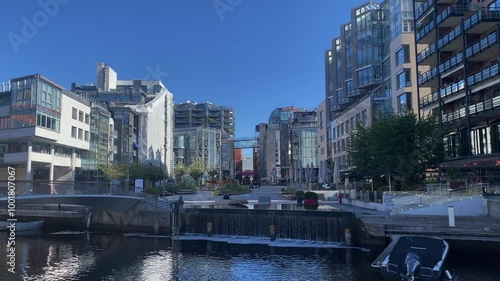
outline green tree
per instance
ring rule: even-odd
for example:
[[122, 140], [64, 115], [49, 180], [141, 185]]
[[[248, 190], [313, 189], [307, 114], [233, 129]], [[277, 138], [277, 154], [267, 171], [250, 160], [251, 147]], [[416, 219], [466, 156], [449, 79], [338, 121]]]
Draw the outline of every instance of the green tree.
[[373, 177], [380, 175], [384, 175], [388, 181], [390, 190], [392, 188], [392, 179], [395, 178], [401, 182], [409, 181], [421, 175], [426, 168], [434, 165], [443, 158], [443, 154], [442, 135], [436, 123], [435, 117], [431, 116], [425, 117], [419, 120], [415, 114], [409, 111], [400, 115], [393, 113], [388, 113], [375, 122], [369, 127], [365, 127], [358, 125], [356, 129], [351, 135], [351, 140], [349, 151], [352, 163], [360, 173]]
[[124, 179], [126, 175], [126, 168], [122, 165], [118, 165], [115, 164], [111, 165], [100, 165], [98, 168], [107, 180], [122, 179]]
[[188, 173], [197, 181], [199, 181], [201, 177], [204, 173], [205, 171], [203, 165], [201, 161], [196, 161], [189, 165], [188, 169]]
[[186, 165], [182, 164], [176, 164], [174, 168], [174, 175], [176, 180], [181, 180], [181, 178], [183, 175], [188, 173], [188, 167]]

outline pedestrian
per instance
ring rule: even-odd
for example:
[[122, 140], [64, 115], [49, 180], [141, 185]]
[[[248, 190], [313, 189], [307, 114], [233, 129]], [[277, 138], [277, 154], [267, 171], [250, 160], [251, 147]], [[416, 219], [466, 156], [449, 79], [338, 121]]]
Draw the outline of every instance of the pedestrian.
[[261, 187], [261, 183], [262, 182], [258, 181], [258, 189], [262, 188]]

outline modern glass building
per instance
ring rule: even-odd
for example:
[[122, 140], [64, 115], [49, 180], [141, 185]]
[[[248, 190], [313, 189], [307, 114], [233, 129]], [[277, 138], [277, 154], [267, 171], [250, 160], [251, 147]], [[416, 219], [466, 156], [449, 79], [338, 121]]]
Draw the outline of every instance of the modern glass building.
[[354, 131], [357, 123], [368, 126], [388, 111], [403, 112], [409, 109], [418, 112], [418, 102], [416, 81], [417, 77], [416, 64], [414, 57], [415, 50], [413, 15], [413, 2], [408, 0], [387, 0], [379, 3], [372, 1], [366, 3], [351, 10], [351, 21], [340, 26], [340, 36], [333, 39], [332, 48], [325, 52], [326, 103], [324, 108], [328, 111], [327, 138], [328, 158], [334, 160], [339, 167], [342, 178], [362, 178], [351, 165], [348, 150], [350, 143], [350, 133]]
[[215, 169], [221, 169], [221, 130], [202, 127], [197, 127], [195, 128], [180, 128], [174, 130], [174, 146], [175, 164], [189, 165], [195, 163], [201, 163], [206, 172]]

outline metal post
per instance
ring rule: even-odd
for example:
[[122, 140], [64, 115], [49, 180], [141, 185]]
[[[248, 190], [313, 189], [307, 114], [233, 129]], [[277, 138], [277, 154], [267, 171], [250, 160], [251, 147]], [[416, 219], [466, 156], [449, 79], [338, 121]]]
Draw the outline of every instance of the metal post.
[[127, 170], [126, 185], [126, 189], [128, 190], [130, 183], [130, 124], [128, 121], [127, 136]]
[[165, 190], [167, 182], [167, 150], [167, 146], [166, 142], [163, 146], [164, 150], [164, 163], [163, 167], [164, 173], [164, 180], [163, 191], [163, 195], [165, 194]]

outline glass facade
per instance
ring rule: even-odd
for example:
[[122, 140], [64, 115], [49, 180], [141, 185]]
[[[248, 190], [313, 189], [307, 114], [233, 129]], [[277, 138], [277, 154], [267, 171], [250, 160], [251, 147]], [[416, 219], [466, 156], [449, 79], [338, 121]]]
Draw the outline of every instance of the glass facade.
[[299, 161], [302, 163], [302, 167], [306, 167], [307, 164], [311, 165], [312, 162], [314, 168], [318, 168], [317, 134], [317, 130], [314, 128], [309, 128], [307, 129], [303, 129], [293, 130], [292, 133], [293, 146], [292, 147], [292, 158], [294, 161]]
[[11, 113], [10, 117], [5, 117], [0, 120], [0, 129], [17, 128], [39, 126], [59, 133], [60, 129], [61, 101], [62, 90], [39, 76], [33, 76], [17, 80], [12, 80], [11, 85], [11, 100], [10, 98]]
[[[409, 33], [414, 32], [413, 9], [413, 0], [390, 0], [390, 21], [391, 40], [397, 37], [403, 33]], [[419, 6], [422, 2], [416, 2], [416, 5]]]

